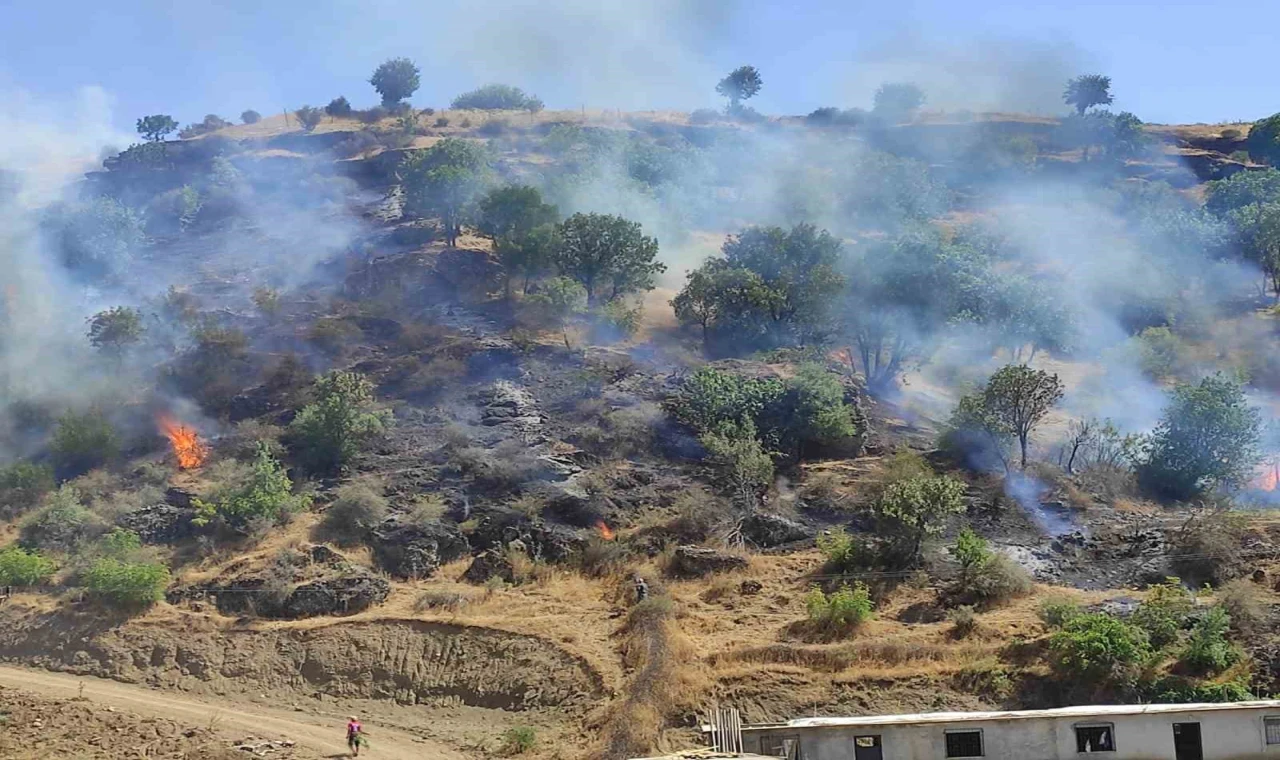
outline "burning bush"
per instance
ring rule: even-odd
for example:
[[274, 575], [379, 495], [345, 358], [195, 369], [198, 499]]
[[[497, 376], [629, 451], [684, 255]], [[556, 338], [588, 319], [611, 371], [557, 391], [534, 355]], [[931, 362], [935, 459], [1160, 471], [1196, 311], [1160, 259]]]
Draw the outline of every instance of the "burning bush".
[[202, 442], [198, 434], [194, 429], [184, 425], [169, 417], [162, 415], [157, 421], [160, 430], [169, 441], [176, 461], [180, 469], [194, 469], [203, 465], [209, 454], [208, 446]]

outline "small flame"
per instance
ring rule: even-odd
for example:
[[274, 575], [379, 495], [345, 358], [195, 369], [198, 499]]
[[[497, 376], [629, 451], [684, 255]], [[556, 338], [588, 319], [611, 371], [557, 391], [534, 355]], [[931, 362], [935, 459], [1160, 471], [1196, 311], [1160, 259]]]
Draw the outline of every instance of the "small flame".
[[1278, 462], [1268, 465], [1262, 470], [1257, 475], [1252, 482], [1253, 487], [1265, 491], [1275, 491], [1280, 484], [1280, 460]]
[[200, 439], [196, 431], [166, 416], [160, 416], [157, 421], [160, 430], [169, 440], [180, 469], [193, 469], [202, 466], [209, 453], [209, 449]]
[[615, 537], [615, 533], [602, 519], [596, 522], [595, 527], [603, 541], [612, 541]]

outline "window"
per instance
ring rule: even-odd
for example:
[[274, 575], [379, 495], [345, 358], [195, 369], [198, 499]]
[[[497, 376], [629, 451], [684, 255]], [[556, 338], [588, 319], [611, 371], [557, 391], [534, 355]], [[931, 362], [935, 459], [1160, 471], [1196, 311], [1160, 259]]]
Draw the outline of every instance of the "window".
[[1280, 744], [1280, 716], [1276, 717], [1265, 717], [1264, 722], [1266, 741], [1266, 745], [1275, 745]]
[[1093, 724], [1091, 725], [1077, 725], [1075, 728], [1078, 753], [1115, 752], [1114, 724]]
[[788, 760], [800, 760], [803, 756], [800, 752], [800, 745], [798, 737], [769, 737], [761, 739], [761, 745], [764, 755], [781, 758]]
[[946, 758], [976, 758], [984, 756], [981, 730], [950, 730], [945, 733], [946, 745]]

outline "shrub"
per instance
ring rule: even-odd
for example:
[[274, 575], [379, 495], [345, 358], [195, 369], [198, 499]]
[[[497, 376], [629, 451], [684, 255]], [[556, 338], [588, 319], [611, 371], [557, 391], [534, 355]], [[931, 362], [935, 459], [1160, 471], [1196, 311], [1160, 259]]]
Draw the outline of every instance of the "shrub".
[[1228, 641], [1227, 634], [1231, 621], [1226, 611], [1220, 606], [1214, 606], [1205, 612], [1197, 622], [1179, 661], [1194, 673], [1201, 674], [1218, 674], [1237, 662], [1241, 656], [1240, 650]]
[[734, 495], [751, 503], [773, 483], [775, 473], [773, 461], [755, 435], [754, 426], [748, 423], [737, 427], [723, 426], [717, 431], [705, 433], [699, 439], [707, 451], [712, 462], [720, 468]]
[[1060, 629], [1069, 622], [1083, 613], [1080, 605], [1073, 600], [1061, 597], [1055, 597], [1043, 600], [1040, 605], [1038, 614], [1043, 623], [1050, 629]]
[[128, 347], [141, 339], [143, 332], [142, 314], [139, 310], [121, 306], [99, 312], [88, 320], [89, 325], [88, 336], [90, 344], [106, 354], [117, 356], [122, 355]]
[[1173, 534], [1169, 553], [1171, 562], [1183, 578], [1197, 584], [1204, 583], [1219, 584], [1233, 577], [1243, 565], [1242, 546], [1248, 530], [1248, 522], [1244, 516], [1225, 509], [1217, 509], [1210, 512], [1194, 515]]
[[809, 622], [820, 630], [831, 633], [846, 632], [855, 629], [872, 616], [874, 607], [866, 584], [858, 582], [851, 586], [844, 582], [834, 593], [826, 594], [816, 585], [812, 587], [804, 599]]
[[1230, 128], [1228, 129], [1224, 129], [1220, 134], [1220, 138], [1225, 139], [1234, 140], [1242, 137], [1242, 132], [1238, 129]]
[[249, 109], [242, 112], [241, 117], [242, 122], [247, 125], [250, 125], [258, 123], [262, 117], [256, 110]]
[[85, 574], [85, 584], [91, 596], [105, 603], [131, 609], [144, 608], [164, 599], [164, 592], [170, 581], [169, 570], [159, 563], [132, 562], [106, 557], [96, 561]]
[[70, 412], [59, 418], [50, 446], [51, 453], [57, 474], [64, 479], [72, 478], [114, 459], [118, 452], [119, 442], [114, 429], [102, 411], [95, 409], [81, 414]]
[[362, 375], [353, 372], [333, 371], [316, 380], [314, 388], [317, 401], [304, 407], [290, 425], [291, 437], [305, 466], [314, 471], [324, 472], [337, 470], [348, 464], [367, 442], [383, 433], [389, 423], [389, 414], [375, 408], [372, 383]]
[[433, 126], [437, 128], [443, 128], [448, 127], [450, 123], [450, 119], [444, 116], [440, 116], [434, 121]]
[[986, 540], [966, 527], [958, 536], [953, 552], [962, 566], [951, 592], [954, 598], [981, 605], [997, 604], [1027, 593], [1031, 590], [1031, 580], [1024, 570], [1003, 554], [991, 551]]
[[874, 508], [898, 548], [904, 562], [913, 563], [919, 558], [925, 538], [941, 532], [948, 517], [965, 510], [963, 498], [966, 487], [964, 482], [948, 477], [916, 477], [890, 484]]
[[1242, 634], [1246, 635], [1262, 631], [1267, 627], [1270, 605], [1265, 593], [1257, 584], [1245, 579], [1236, 579], [1224, 585], [1218, 592], [1218, 603], [1226, 612], [1230, 618], [1232, 627]]
[[1144, 630], [1105, 613], [1082, 613], [1071, 617], [1050, 638], [1049, 647], [1054, 659], [1055, 668], [1065, 677], [1084, 683], [1111, 684], [1130, 682], [1151, 654], [1150, 644]]
[[501, 84], [490, 84], [460, 95], [454, 98], [450, 107], [454, 109], [497, 110], [541, 110], [541, 101], [534, 96], [528, 96], [520, 88]]
[[532, 750], [536, 744], [537, 740], [536, 730], [529, 726], [516, 726], [507, 730], [503, 736], [505, 753], [513, 755], [523, 754]]
[[952, 635], [956, 638], [966, 638], [976, 630], [977, 624], [977, 618], [974, 607], [969, 605], [962, 605], [951, 611], [949, 616], [952, 623]]
[[49, 496], [45, 506], [25, 520], [20, 527], [19, 542], [24, 548], [69, 552], [101, 529], [101, 524], [97, 517], [84, 507], [75, 488], [65, 485]]
[[849, 534], [844, 528], [840, 527], [817, 536], [817, 547], [825, 559], [824, 570], [833, 573], [843, 573], [850, 572], [860, 567], [862, 563], [862, 556], [867, 550], [857, 539]]
[[343, 118], [348, 117], [352, 114], [353, 109], [345, 96], [339, 96], [329, 102], [324, 109], [324, 112], [331, 117], [339, 117]]
[[195, 521], [198, 525], [205, 525], [217, 518], [236, 528], [243, 528], [252, 521], [263, 519], [278, 523], [284, 521], [289, 515], [306, 507], [310, 498], [293, 494], [291, 481], [283, 466], [272, 456], [268, 446], [259, 444], [255, 460], [248, 472], [217, 489], [208, 500], [197, 499], [193, 502], [199, 511]]
[[325, 113], [323, 110], [309, 106], [303, 106], [295, 111], [295, 115], [304, 131], [309, 132], [313, 131], [322, 121]]
[[505, 133], [508, 128], [508, 122], [504, 119], [488, 119], [475, 131], [479, 134], [486, 137], [498, 137]]
[[11, 547], [0, 552], [0, 586], [30, 586], [45, 584], [56, 570], [56, 564], [36, 552], [29, 552], [19, 547]]
[[1175, 642], [1194, 606], [1194, 602], [1191, 595], [1182, 585], [1178, 578], [1167, 578], [1163, 583], [1153, 586], [1131, 618], [1131, 622], [1144, 630], [1147, 634], [1152, 647], [1159, 649]]
[[55, 483], [53, 469], [47, 466], [24, 461], [17, 461], [0, 469], [0, 517], [11, 517], [22, 513], [35, 506], [48, 493], [53, 490]]
[[390, 111], [385, 107], [379, 106], [354, 112], [354, 114], [362, 123], [371, 125], [379, 123], [390, 115]]
[[385, 519], [387, 512], [387, 500], [382, 494], [368, 483], [350, 483], [340, 488], [334, 501], [325, 512], [323, 525], [327, 533], [340, 545], [352, 545], [360, 542], [372, 528], [379, 524]]

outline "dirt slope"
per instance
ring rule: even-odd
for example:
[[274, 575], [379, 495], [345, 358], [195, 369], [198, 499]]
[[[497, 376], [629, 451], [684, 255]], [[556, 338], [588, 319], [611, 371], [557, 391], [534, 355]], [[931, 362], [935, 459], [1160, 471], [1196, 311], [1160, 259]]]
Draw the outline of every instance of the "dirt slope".
[[[136, 713], [180, 721], [194, 725], [212, 725], [230, 738], [252, 735], [295, 740], [301, 748], [330, 757], [345, 756], [342, 716], [324, 717], [267, 708], [257, 705], [247, 706], [227, 700], [189, 697], [91, 677], [77, 677], [0, 665], [0, 685], [17, 688], [36, 694], [57, 697], [77, 696], [83, 683], [83, 696], [92, 702]], [[448, 760], [464, 760], [465, 756], [443, 746], [366, 721], [369, 730], [371, 749], [376, 747], [376, 756], [385, 760], [415, 760], [426, 757]]]

